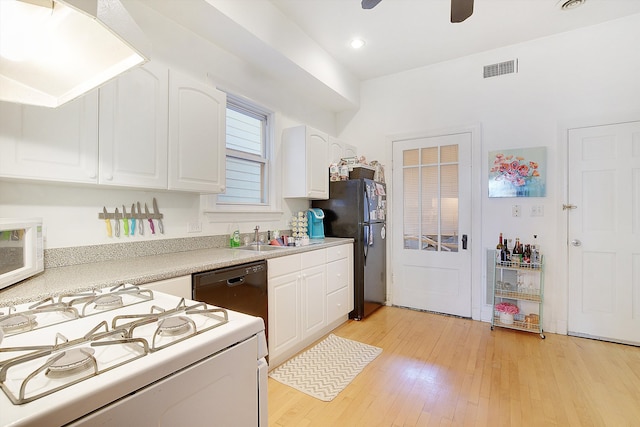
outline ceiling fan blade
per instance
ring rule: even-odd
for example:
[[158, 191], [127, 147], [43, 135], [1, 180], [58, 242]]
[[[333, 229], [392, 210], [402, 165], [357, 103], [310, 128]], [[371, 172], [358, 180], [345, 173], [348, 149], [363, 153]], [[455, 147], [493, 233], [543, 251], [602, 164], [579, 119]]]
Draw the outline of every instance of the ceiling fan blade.
[[451, 23], [458, 23], [462, 22], [471, 16], [473, 13], [474, 0], [451, 0]]
[[381, 0], [362, 0], [361, 3], [363, 9], [371, 9], [375, 7]]

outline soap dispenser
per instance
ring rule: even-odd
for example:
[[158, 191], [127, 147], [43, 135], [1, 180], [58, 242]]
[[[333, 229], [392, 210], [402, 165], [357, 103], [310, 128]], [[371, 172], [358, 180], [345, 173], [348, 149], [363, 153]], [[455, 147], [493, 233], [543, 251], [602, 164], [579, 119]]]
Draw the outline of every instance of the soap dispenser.
[[229, 235], [229, 239], [230, 247], [232, 248], [236, 247], [240, 247], [240, 235], [239, 228], [238, 224], [235, 223], [230, 225]]

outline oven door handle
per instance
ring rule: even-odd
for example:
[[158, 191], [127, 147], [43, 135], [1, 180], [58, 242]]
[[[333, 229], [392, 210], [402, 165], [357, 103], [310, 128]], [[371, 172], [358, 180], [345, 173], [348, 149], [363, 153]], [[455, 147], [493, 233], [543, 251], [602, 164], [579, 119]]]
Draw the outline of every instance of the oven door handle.
[[243, 284], [245, 280], [245, 276], [241, 276], [233, 278], [229, 279], [228, 278], [226, 282], [228, 287], [232, 287], [237, 286]]

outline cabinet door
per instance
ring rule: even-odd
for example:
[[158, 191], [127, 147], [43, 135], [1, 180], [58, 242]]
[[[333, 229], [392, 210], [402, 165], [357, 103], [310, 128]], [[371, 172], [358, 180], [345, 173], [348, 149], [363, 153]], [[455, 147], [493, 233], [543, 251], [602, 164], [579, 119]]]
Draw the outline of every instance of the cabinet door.
[[269, 304], [268, 308], [269, 328], [269, 351], [272, 359], [276, 358], [281, 353], [293, 347], [302, 340], [302, 336], [300, 324], [300, 315], [299, 272], [294, 273], [272, 278], [270, 277], [268, 281], [268, 288]]
[[327, 296], [327, 322], [331, 323], [348, 314], [353, 310], [353, 305], [349, 303], [350, 299], [349, 289], [346, 287], [332, 293]]
[[320, 330], [327, 324], [326, 313], [326, 266], [323, 265], [306, 269], [301, 271], [302, 321], [302, 332], [303, 338], [311, 335]]
[[109, 185], [116, 185], [167, 189], [167, 131], [168, 109], [168, 69], [164, 66], [151, 62], [142, 67], [136, 67], [100, 89], [99, 157], [100, 161], [99, 183]]
[[343, 157], [343, 148], [344, 144], [339, 140], [333, 137], [329, 137], [329, 164], [334, 163], [338, 164]]
[[306, 161], [307, 167], [306, 175], [308, 186], [308, 197], [314, 199], [328, 199], [329, 195], [329, 176], [328, 139], [326, 135], [311, 128], [307, 127], [307, 157]]
[[192, 191], [204, 193], [224, 193], [225, 185], [226, 144], [225, 140], [226, 130], [226, 96], [223, 92], [170, 70], [169, 110], [169, 189]]
[[283, 197], [289, 198], [328, 199], [329, 189], [329, 154], [328, 135], [306, 126], [298, 126], [285, 129], [283, 133], [282, 153], [284, 168]]
[[357, 157], [357, 147], [349, 144], [344, 144], [342, 154], [344, 158], [351, 157]]
[[86, 183], [96, 183], [98, 170], [98, 91], [93, 91], [84, 96], [54, 109], [0, 102], [0, 176], [30, 179]]
[[346, 143], [335, 138], [329, 136], [329, 163], [339, 163], [342, 158], [357, 157], [357, 147]]

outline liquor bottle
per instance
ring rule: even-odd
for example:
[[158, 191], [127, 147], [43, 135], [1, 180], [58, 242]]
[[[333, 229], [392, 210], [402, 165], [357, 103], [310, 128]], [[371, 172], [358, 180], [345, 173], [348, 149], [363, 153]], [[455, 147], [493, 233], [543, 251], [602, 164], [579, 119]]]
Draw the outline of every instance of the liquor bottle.
[[506, 238], [502, 241], [504, 242], [503, 246], [504, 254], [504, 261], [508, 262], [511, 261], [511, 254], [508, 248], [508, 241]]
[[531, 257], [532, 251], [531, 253], [531, 248], [530, 244], [526, 244], [525, 247], [523, 254], [523, 262], [527, 263], [527, 264], [531, 262]]
[[534, 235], [534, 244], [532, 245], [531, 262], [531, 263], [535, 264], [539, 264], [540, 262], [540, 254], [539, 249], [537, 243], [537, 235]]
[[500, 233], [499, 238], [499, 242], [496, 247], [496, 250], [500, 251], [502, 250], [503, 242], [503, 235], [504, 234]]

